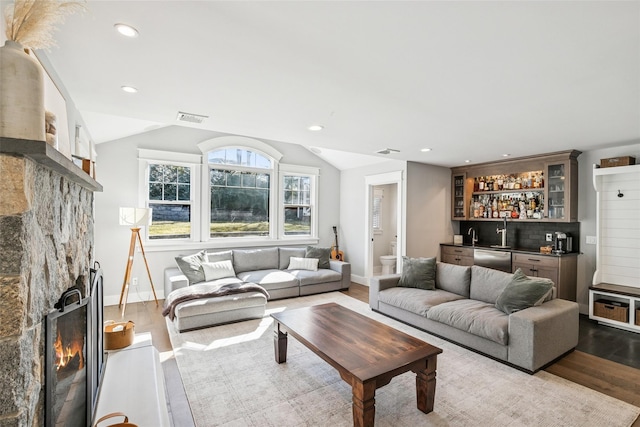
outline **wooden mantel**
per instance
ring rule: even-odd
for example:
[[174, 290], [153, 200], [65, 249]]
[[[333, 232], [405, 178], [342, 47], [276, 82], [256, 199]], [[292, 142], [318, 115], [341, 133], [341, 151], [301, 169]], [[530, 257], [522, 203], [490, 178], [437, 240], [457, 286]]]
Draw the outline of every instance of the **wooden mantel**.
[[41, 165], [60, 174], [71, 181], [76, 183], [91, 191], [98, 192], [103, 191], [103, 187], [88, 174], [61, 153], [44, 141], [28, 140], [3, 137], [0, 137], [0, 154], [4, 154], [28, 158]]

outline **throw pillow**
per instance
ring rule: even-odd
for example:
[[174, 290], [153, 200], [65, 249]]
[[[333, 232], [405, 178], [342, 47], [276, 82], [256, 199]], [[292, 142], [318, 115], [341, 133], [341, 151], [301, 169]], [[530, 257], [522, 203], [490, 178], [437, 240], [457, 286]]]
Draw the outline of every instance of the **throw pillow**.
[[288, 267], [289, 270], [304, 270], [317, 271], [318, 269], [319, 259], [315, 258], [310, 258], [290, 257], [290, 263]]
[[411, 258], [404, 256], [402, 257], [403, 263], [402, 272], [398, 286], [405, 287], [418, 288], [428, 290], [435, 290], [436, 264], [436, 258]]
[[526, 276], [518, 267], [510, 282], [498, 297], [495, 306], [500, 310], [508, 314], [531, 307], [542, 304], [542, 303], [552, 290], [554, 283], [550, 279]]
[[180, 270], [187, 278], [189, 282], [189, 285], [205, 281], [204, 273], [201, 268], [203, 262], [207, 261], [206, 253], [205, 249], [195, 254], [175, 257], [175, 260]]
[[311, 246], [307, 246], [306, 251], [305, 258], [319, 258], [318, 268], [326, 268], [326, 269], [330, 268], [330, 257], [331, 249], [329, 248], [315, 247]]
[[223, 278], [234, 277], [236, 276], [231, 260], [222, 260], [224, 261], [208, 262], [203, 262], [201, 266], [203, 270], [206, 281], [210, 281]]

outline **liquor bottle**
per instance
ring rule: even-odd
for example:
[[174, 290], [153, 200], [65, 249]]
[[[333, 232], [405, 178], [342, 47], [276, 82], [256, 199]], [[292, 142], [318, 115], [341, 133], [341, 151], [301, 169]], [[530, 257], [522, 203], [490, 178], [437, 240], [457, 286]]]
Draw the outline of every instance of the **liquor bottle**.
[[522, 180], [520, 176], [519, 175], [516, 179], [514, 187], [514, 189], [521, 189], [522, 187]]
[[501, 190], [503, 189], [504, 179], [503, 175], [498, 175], [497, 178], [497, 190]]
[[498, 218], [499, 216], [499, 212], [497, 198], [493, 198], [492, 205], [491, 204], [492, 213], [492, 217], [494, 218]]
[[475, 177], [474, 180], [474, 185], [473, 192], [478, 192], [479, 190], [479, 181], [478, 177]]
[[485, 180], [483, 176], [482, 175], [479, 179], [478, 187], [479, 191], [484, 191], [485, 189]]

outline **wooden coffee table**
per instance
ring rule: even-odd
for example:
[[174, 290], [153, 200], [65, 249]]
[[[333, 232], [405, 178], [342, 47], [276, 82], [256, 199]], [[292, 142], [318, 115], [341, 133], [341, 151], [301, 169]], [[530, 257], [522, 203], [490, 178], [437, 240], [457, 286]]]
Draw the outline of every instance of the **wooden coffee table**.
[[367, 317], [354, 312], [336, 303], [330, 303], [303, 308], [290, 310], [270, 315], [276, 320], [274, 342], [276, 363], [285, 363], [287, 351], [287, 332], [332, 366], [337, 369], [342, 379], [351, 385], [353, 394], [353, 414], [354, 426], [373, 426], [375, 415], [375, 390], [389, 383], [393, 377], [408, 371], [416, 372], [417, 408], [426, 414], [433, 410], [436, 385], [436, 368], [437, 356], [443, 350]]

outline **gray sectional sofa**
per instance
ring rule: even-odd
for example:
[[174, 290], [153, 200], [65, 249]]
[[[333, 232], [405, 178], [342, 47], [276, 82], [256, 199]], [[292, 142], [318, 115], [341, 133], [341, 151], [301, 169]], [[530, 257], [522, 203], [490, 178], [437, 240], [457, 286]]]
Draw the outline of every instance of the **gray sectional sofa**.
[[507, 314], [494, 306], [501, 293], [511, 281], [513, 274], [478, 266], [462, 266], [438, 262], [436, 266], [435, 290], [428, 290], [398, 286], [401, 274], [373, 277], [370, 282], [370, 306], [374, 310], [413, 326], [531, 373], [536, 371], [575, 348], [578, 341], [579, 312], [577, 303], [548, 297], [542, 304]]
[[[165, 269], [164, 290], [167, 299], [179, 292], [184, 293], [186, 286], [195, 289], [204, 287], [208, 284], [230, 284], [251, 283], [259, 285], [267, 291], [270, 300], [309, 295], [349, 288], [351, 281], [350, 263], [327, 259], [329, 268], [322, 268], [322, 263], [316, 271], [304, 269], [288, 269], [291, 257], [305, 258], [307, 248], [269, 247], [254, 249], [236, 249], [219, 252], [207, 253], [205, 258], [209, 261], [231, 261], [235, 276], [220, 278], [210, 281], [203, 281], [194, 284], [192, 276], [188, 278], [180, 268], [172, 267]], [[249, 292], [238, 294], [195, 299], [177, 304], [174, 310], [175, 316], [173, 320], [179, 331], [199, 328], [246, 319], [263, 317], [267, 298], [260, 292]]]

